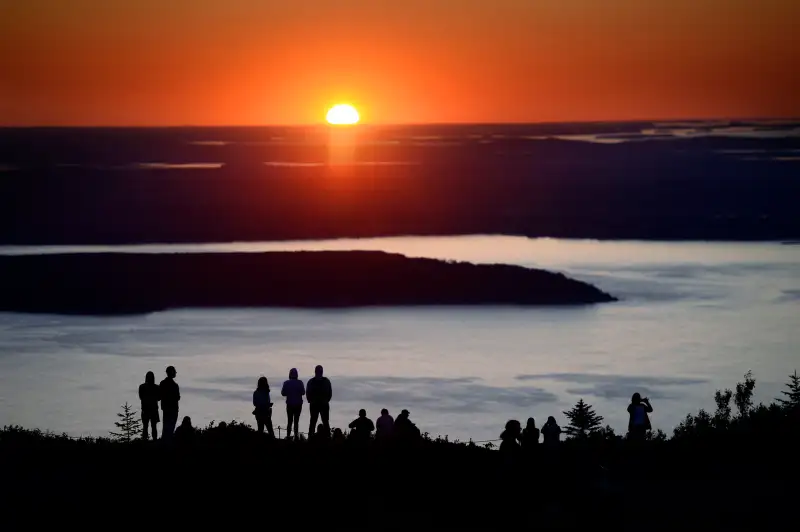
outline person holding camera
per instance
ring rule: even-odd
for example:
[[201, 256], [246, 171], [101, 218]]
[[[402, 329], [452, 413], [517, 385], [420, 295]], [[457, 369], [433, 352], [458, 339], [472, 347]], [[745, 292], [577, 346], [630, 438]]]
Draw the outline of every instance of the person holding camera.
[[643, 441], [646, 437], [647, 431], [652, 429], [648, 413], [654, 412], [648, 398], [642, 398], [639, 393], [634, 393], [632, 397], [631, 402], [627, 409], [629, 414], [628, 435], [629, 439], [635, 441]]

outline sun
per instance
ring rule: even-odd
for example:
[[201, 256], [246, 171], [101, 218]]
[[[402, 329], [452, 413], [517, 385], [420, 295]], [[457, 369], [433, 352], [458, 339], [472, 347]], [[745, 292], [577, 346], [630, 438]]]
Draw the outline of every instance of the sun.
[[338, 104], [329, 109], [326, 115], [326, 119], [329, 124], [336, 125], [353, 125], [358, 123], [360, 119], [359, 113], [352, 105], [346, 104]]

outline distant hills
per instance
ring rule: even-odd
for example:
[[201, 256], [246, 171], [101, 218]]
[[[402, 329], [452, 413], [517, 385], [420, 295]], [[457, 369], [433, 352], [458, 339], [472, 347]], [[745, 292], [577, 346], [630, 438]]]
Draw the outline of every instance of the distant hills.
[[0, 129], [0, 245], [53, 244], [122, 244], [168, 242], [214, 242], [420, 235], [497, 234], [601, 239], [800, 240], [800, 136], [797, 124], [666, 124], [598, 124], [427, 126], [361, 129], [354, 146], [340, 146], [329, 131], [298, 128], [32, 129]]

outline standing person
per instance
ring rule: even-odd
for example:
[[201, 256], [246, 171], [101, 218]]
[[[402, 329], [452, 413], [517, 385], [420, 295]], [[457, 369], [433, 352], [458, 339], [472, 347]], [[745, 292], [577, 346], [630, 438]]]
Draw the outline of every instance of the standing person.
[[633, 441], [644, 441], [647, 431], [651, 430], [651, 425], [648, 414], [654, 412], [648, 398], [642, 398], [639, 393], [634, 393], [632, 397], [631, 402], [627, 409], [629, 415], [628, 434], [628, 438]]
[[536, 427], [534, 418], [528, 418], [526, 426], [522, 433], [521, 441], [523, 450], [527, 452], [532, 452], [538, 447], [540, 434], [540, 430]]
[[255, 408], [253, 412], [256, 418], [258, 430], [259, 433], [263, 433], [265, 426], [268, 434], [272, 439], [274, 436], [274, 430], [272, 420], [272, 409], [273, 403], [271, 402], [270, 391], [267, 378], [263, 376], [257, 380], [257, 388], [253, 394], [253, 404]]
[[158, 409], [159, 409], [160, 391], [159, 387], [155, 382], [155, 377], [153, 371], [148, 371], [145, 378], [145, 382], [139, 386], [138, 392], [141, 403], [141, 413], [143, 428], [142, 439], [148, 440], [148, 424], [151, 428], [152, 436], [153, 441], [158, 440], [157, 424], [160, 420]]
[[329, 379], [323, 376], [323, 368], [320, 364], [315, 367], [315, 376], [308, 381], [306, 388], [306, 396], [309, 404], [310, 414], [309, 437], [313, 436], [317, 421], [321, 417], [322, 424], [326, 430], [330, 431], [329, 420], [330, 406], [330, 402], [332, 398], [332, 387]]
[[381, 411], [381, 415], [376, 422], [376, 439], [385, 440], [391, 437], [394, 426], [394, 418], [389, 413], [388, 409], [384, 408]]
[[547, 421], [541, 430], [544, 445], [548, 447], [555, 447], [559, 444], [560, 440], [561, 429], [556, 422], [555, 418], [553, 416], [549, 416]]
[[306, 393], [304, 383], [298, 379], [298, 372], [296, 368], [291, 368], [288, 380], [284, 381], [281, 393], [286, 399], [287, 425], [287, 439], [291, 439], [292, 426], [294, 427], [295, 439], [299, 440], [299, 420], [303, 404], [303, 397]]
[[163, 414], [163, 429], [162, 440], [170, 440], [174, 433], [177, 422], [179, 409], [180, 393], [179, 386], [174, 380], [177, 375], [176, 369], [172, 365], [166, 368], [167, 377], [161, 381], [159, 387], [161, 402], [161, 407]]

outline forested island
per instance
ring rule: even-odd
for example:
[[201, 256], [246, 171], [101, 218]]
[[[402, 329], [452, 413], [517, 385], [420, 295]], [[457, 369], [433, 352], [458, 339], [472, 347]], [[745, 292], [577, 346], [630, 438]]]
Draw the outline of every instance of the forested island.
[[146, 313], [174, 308], [253, 307], [343, 308], [376, 306], [451, 305], [582, 305], [616, 301], [614, 297], [587, 283], [569, 278], [563, 274], [511, 265], [452, 262], [371, 251], [137, 254], [133, 253], [91, 253], [0, 256], [0, 311], [99, 315]]

